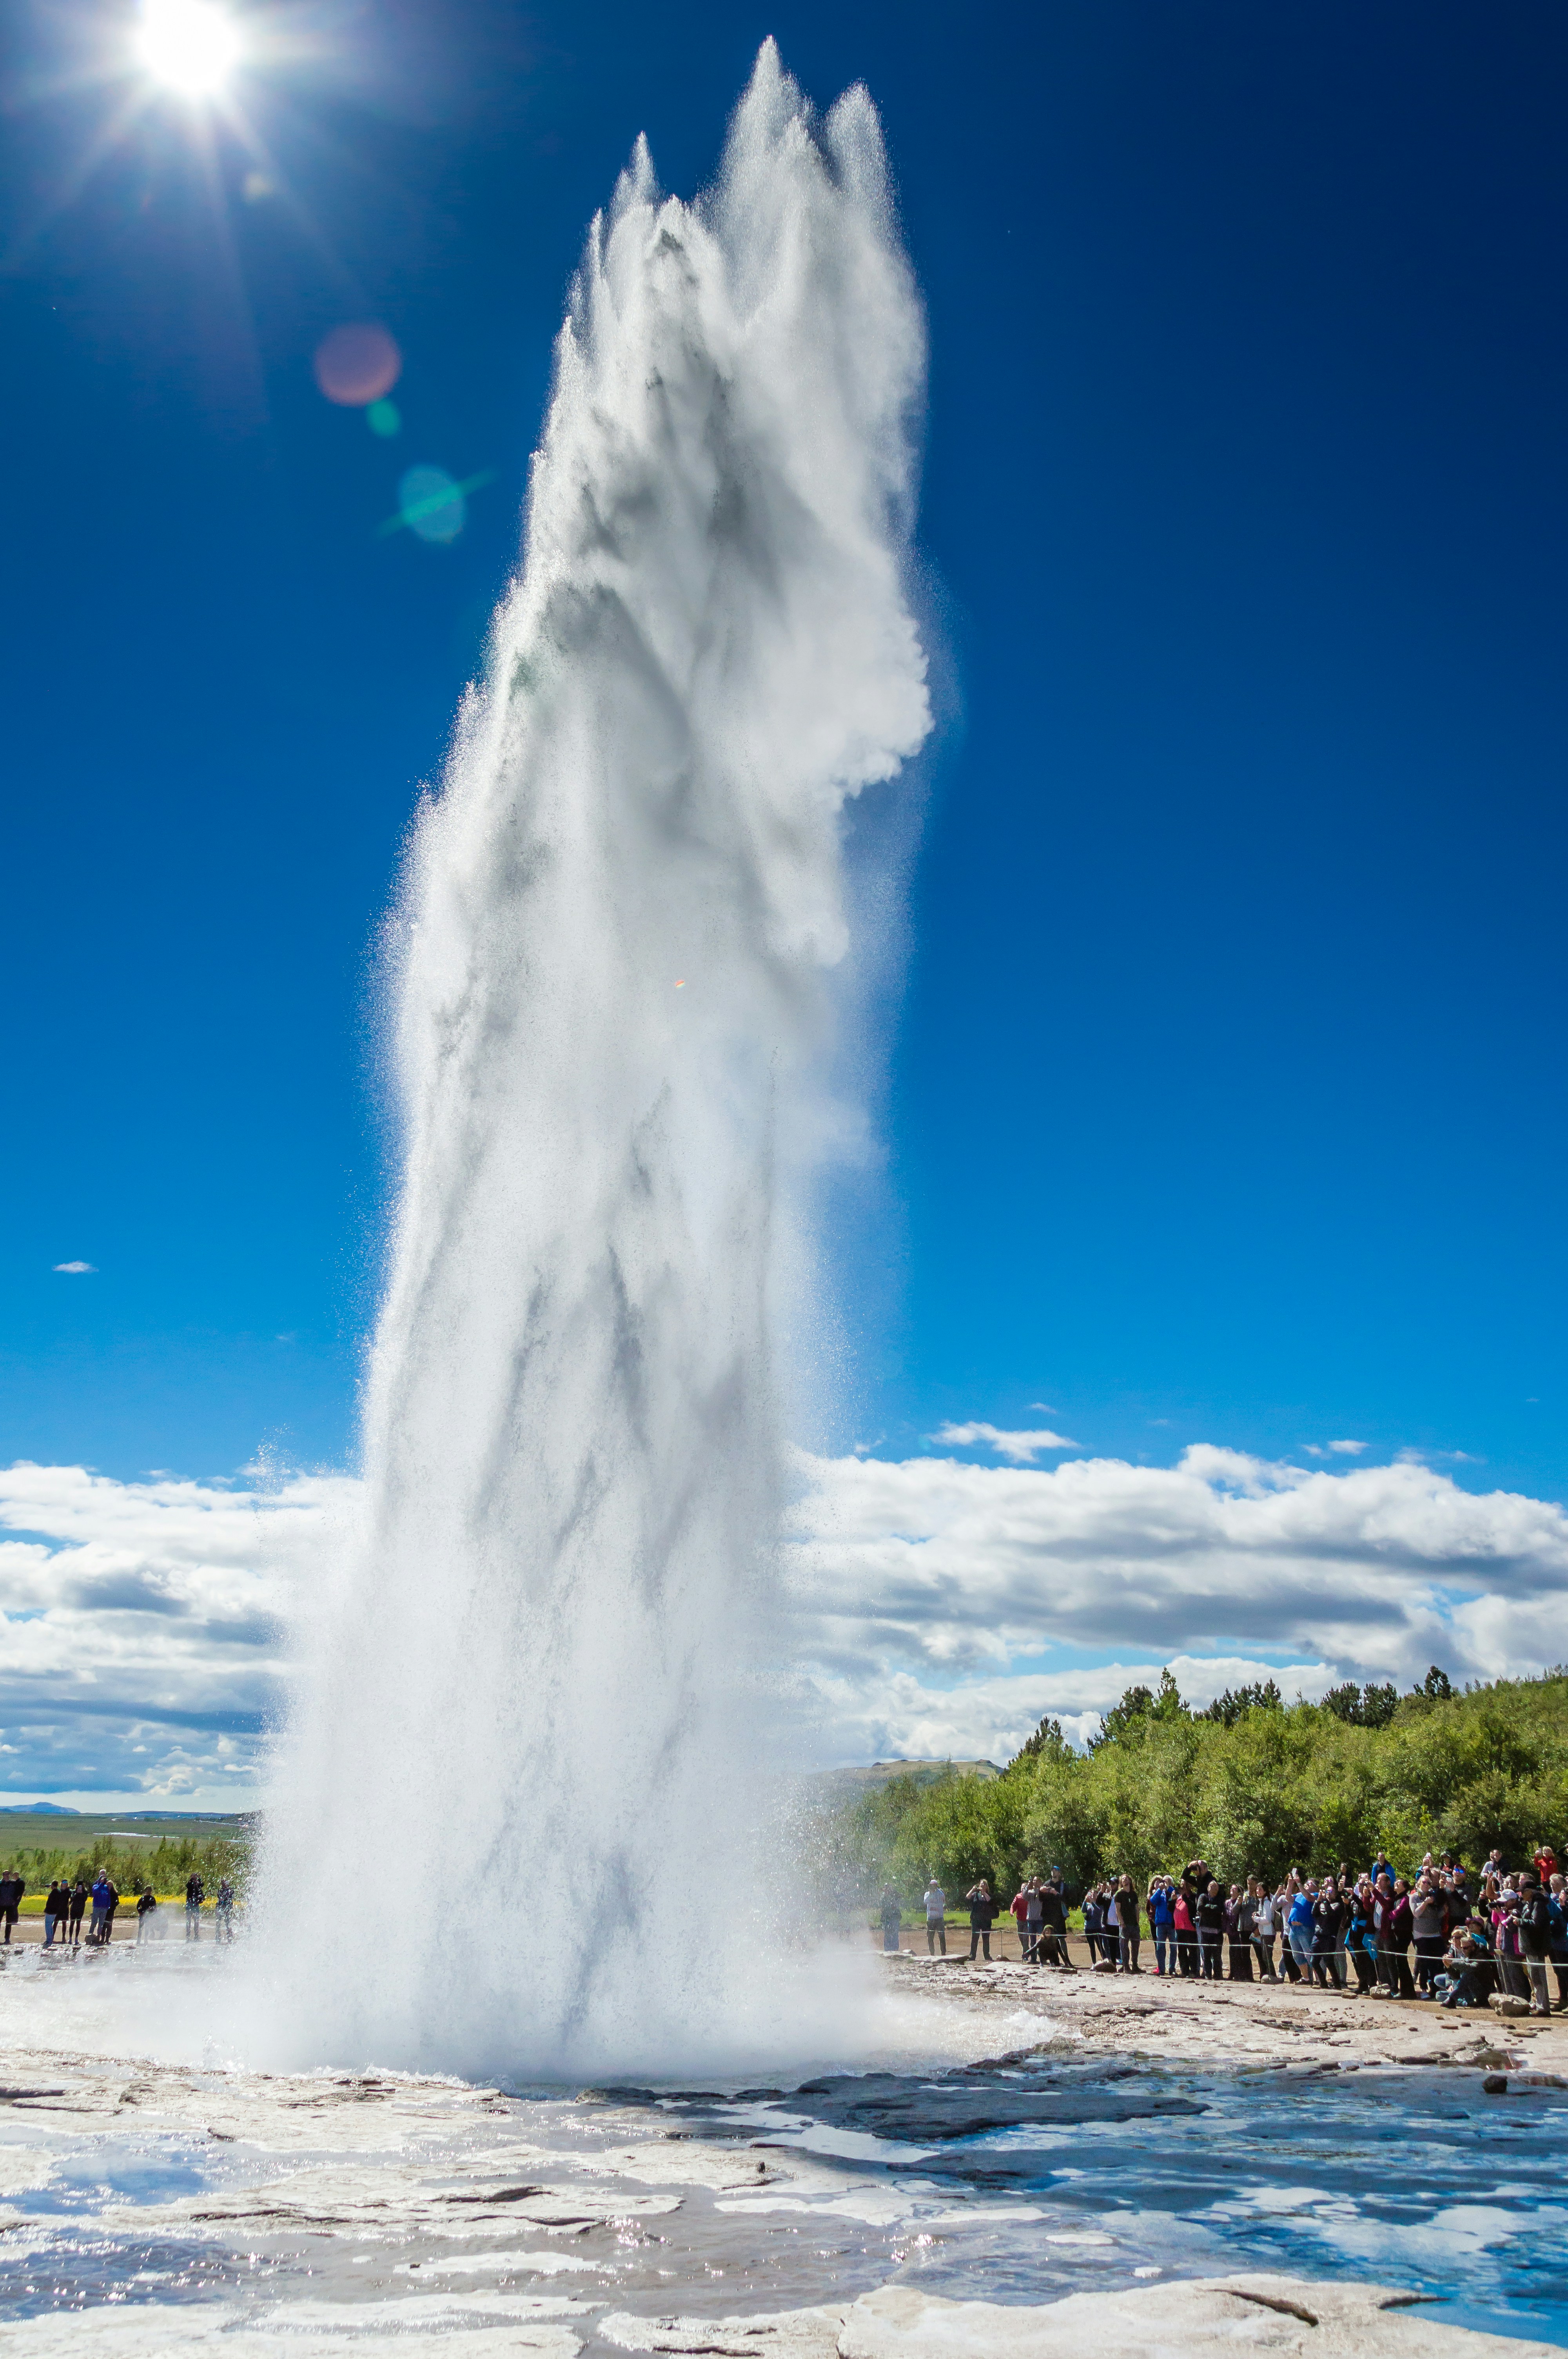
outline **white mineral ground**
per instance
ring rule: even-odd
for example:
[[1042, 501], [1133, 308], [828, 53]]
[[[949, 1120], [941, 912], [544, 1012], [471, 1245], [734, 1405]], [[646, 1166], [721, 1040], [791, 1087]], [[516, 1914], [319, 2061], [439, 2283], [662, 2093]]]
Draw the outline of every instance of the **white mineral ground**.
[[[831, 2359], [1105, 2354], [1504, 2354], [1538, 2359], [1558, 2346], [1454, 2328], [1401, 2288], [1252, 2272], [1091, 2288], [1040, 2306], [940, 2299], [896, 2274], [911, 2251], [960, 2258], [959, 2288], [995, 2289], [980, 2244], [971, 2270], [964, 2240], [980, 2231], [1049, 2235], [1048, 2200], [920, 2178], [913, 2147], [871, 2176], [850, 2136], [814, 2151], [779, 2141], [776, 2113], [738, 2103], [715, 2130], [666, 2127], [681, 2116], [608, 2091], [566, 2099], [395, 2074], [294, 2075], [154, 2061], [103, 2052], [123, 2009], [50, 2004], [49, 1975], [27, 1968], [0, 1974], [0, 2310], [16, 2354], [164, 2353], [211, 2342], [223, 2352], [342, 2353], [373, 2346], [448, 2354], [659, 2352]], [[1014, 1964], [927, 1963], [906, 1956], [874, 1965], [891, 1985], [886, 2068], [1050, 2049], [1079, 2065], [1132, 2059], [1280, 2073], [1281, 2081], [1368, 2069], [1568, 2072], [1568, 2031], [1316, 1992], [1049, 1974]], [[103, 1994], [135, 1967], [105, 1962], [69, 1979]], [[1055, 2245], [1111, 2245], [1093, 2233], [1049, 2237]]]
[[1056, 2023], [1098, 2044], [1172, 2062], [1227, 2060], [1321, 2071], [1457, 2062], [1485, 2049], [1503, 2071], [1507, 2055], [1528, 2056], [1528, 2068], [1568, 2075], [1568, 2016], [1535, 2022], [1445, 2009], [1434, 2003], [1366, 1998], [1287, 1983], [1214, 1984], [1180, 1976], [1102, 1974], [1081, 1968], [1071, 1974], [1014, 1963], [924, 1959], [906, 1951], [884, 1962], [903, 1986], [922, 1990], [935, 1984], [973, 2006], [1006, 2012], [1021, 2004], [1048, 2011]]

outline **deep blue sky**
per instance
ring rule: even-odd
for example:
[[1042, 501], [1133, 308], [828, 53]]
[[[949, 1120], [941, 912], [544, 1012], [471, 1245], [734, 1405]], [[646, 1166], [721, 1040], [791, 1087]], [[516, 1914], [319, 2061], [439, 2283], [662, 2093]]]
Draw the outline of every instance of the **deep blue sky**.
[[[13, 10], [5, 41], [4, 351], [5, 1156], [0, 1171], [0, 1454], [213, 1473], [270, 1441], [306, 1462], [346, 1457], [384, 1183], [367, 977], [404, 832], [509, 566], [564, 293], [585, 228], [641, 129], [669, 188], [700, 187], [763, 34], [821, 103], [862, 77], [881, 107], [934, 351], [921, 549], [940, 591], [957, 691], [914, 884], [914, 948], [887, 1109], [892, 1199], [873, 1251], [855, 1431], [903, 1454], [946, 1416], [1055, 1426], [1097, 1448], [1164, 1459], [1193, 1437], [1281, 1452], [1335, 1436], [1469, 1452], [1462, 1481], [1564, 1493], [1563, 1054], [1568, 182], [1568, 24], [1560, 6], [1127, 5], [531, 10], [464, 0], [320, 10], [335, 55], [247, 82], [282, 193], [245, 201], [246, 155], [224, 137], [205, 167], [178, 106], [147, 114], [74, 187], [76, 164], [120, 92], [49, 82], [107, 48], [119, 17]], [[315, 392], [309, 356], [330, 327], [381, 317], [406, 352], [395, 443]], [[451, 548], [376, 533], [412, 461], [494, 475]]]

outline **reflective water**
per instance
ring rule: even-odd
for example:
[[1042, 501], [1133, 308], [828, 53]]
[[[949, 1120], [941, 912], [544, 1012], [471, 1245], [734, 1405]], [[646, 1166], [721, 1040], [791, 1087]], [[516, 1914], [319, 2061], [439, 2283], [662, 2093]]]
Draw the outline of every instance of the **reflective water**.
[[[114, 2349], [165, 2349], [175, 2316], [359, 2338], [412, 2326], [465, 2334], [526, 2323], [538, 2350], [603, 2349], [598, 2324], [611, 2312], [718, 2314], [803, 2307], [903, 2277], [946, 2295], [1034, 2304], [1065, 2293], [1252, 2267], [1380, 2282], [1438, 2297], [1444, 2321], [1568, 2345], [1568, 2306], [1562, 2273], [1568, 2096], [1550, 2091], [1487, 2097], [1478, 2069], [1193, 2069], [1088, 2051], [1062, 2040], [1012, 2060], [832, 2074], [795, 2088], [563, 2092], [373, 2075], [278, 2076], [11, 2047], [0, 2070], [0, 2320], [114, 2305]], [[953, 2045], [998, 2027], [953, 2011]]]

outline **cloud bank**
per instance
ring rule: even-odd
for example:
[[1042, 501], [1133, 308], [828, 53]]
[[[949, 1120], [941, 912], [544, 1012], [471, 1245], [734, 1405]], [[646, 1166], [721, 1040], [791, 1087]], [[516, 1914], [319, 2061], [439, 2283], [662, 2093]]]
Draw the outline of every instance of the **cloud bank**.
[[1199, 1702], [1239, 1681], [1274, 1676], [1286, 1692], [1316, 1693], [1341, 1678], [1413, 1680], [1436, 1659], [1458, 1678], [1489, 1678], [1540, 1667], [1563, 1654], [1568, 1518], [1561, 1506], [1508, 1493], [1471, 1494], [1417, 1460], [1331, 1473], [1277, 1464], [1206, 1444], [1165, 1470], [1100, 1459], [1074, 1460], [1054, 1470], [975, 1466], [950, 1459], [807, 1461], [793, 1525], [793, 1569], [802, 1647], [828, 1714], [875, 1755], [946, 1751], [1004, 1755], [1049, 1711], [1084, 1734], [1125, 1685], [1168, 1660]]
[[357, 1486], [345, 1477], [305, 1475], [271, 1488], [160, 1479], [124, 1484], [76, 1467], [20, 1464], [0, 1473], [0, 1788], [17, 1795], [79, 1792], [145, 1797], [148, 1807], [243, 1807], [254, 1802], [265, 1733], [281, 1711], [288, 1679], [284, 1621], [355, 1501]]
[[[1124, 1688], [1170, 1664], [1191, 1700], [1271, 1675], [1286, 1693], [1315, 1694], [1342, 1678], [1414, 1680], [1435, 1659], [1458, 1680], [1508, 1676], [1561, 1658], [1568, 1593], [1568, 1516], [1559, 1505], [1506, 1492], [1471, 1493], [1420, 1461], [1308, 1469], [1201, 1445], [1166, 1470], [1081, 1457], [1051, 1470], [940, 1459], [803, 1458], [785, 1558], [798, 1688], [816, 1758], [1006, 1757], [1047, 1712], [1081, 1741]], [[15, 1795], [108, 1792], [178, 1808], [254, 1802], [268, 1727], [286, 1706], [292, 1627], [329, 1576], [359, 1498], [351, 1477], [310, 1473], [272, 1483], [116, 1482], [80, 1468], [22, 1465], [0, 1479], [0, 1788]]]

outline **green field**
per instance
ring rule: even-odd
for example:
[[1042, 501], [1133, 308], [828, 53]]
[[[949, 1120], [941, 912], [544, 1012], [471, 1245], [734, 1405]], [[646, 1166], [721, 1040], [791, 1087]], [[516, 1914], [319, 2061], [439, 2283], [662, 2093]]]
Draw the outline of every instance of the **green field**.
[[243, 1890], [250, 1857], [254, 1820], [241, 1813], [195, 1817], [170, 1815], [63, 1814], [0, 1811], [0, 1870], [15, 1867], [27, 1881], [24, 1912], [30, 1914], [49, 1883], [57, 1877], [89, 1882], [99, 1866], [106, 1867], [123, 1894], [150, 1882], [158, 1895], [182, 1893], [189, 1875], [199, 1873], [211, 1892], [223, 1875]]

